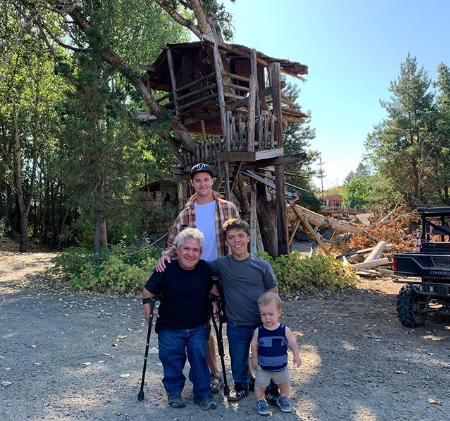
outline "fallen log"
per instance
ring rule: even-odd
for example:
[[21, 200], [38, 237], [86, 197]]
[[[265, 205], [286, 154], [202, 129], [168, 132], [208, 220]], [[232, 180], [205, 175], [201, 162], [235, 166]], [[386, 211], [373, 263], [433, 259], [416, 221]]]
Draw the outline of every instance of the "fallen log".
[[301, 219], [300, 215], [302, 215], [309, 224], [321, 228], [331, 228], [342, 233], [352, 233], [365, 235], [378, 243], [380, 240], [368, 232], [358, 227], [332, 218], [321, 215], [291, 202], [287, 207], [287, 212], [288, 226], [292, 227], [295, 223], [297, 219]]
[[386, 247], [387, 243], [384, 241], [380, 241], [370, 253], [366, 258], [364, 261], [365, 262], [373, 261], [378, 259], [382, 252]]
[[355, 270], [372, 268], [373, 267], [385, 265], [389, 264], [389, 258], [381, 258], [383, 259], [374, 260], [355, 264], [351, 267]]

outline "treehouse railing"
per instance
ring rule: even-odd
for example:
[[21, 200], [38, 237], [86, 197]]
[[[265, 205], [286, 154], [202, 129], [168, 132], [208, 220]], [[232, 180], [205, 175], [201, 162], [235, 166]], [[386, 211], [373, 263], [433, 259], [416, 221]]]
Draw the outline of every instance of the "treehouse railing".
[[[220, 136], [210, 136], [205, 140], [196, 143], [196, 152], [180, 151], [183, 158], [183, 164], [186, 166], [192, 166], [199, 162], [214, 163], [218, 162], [218, 152], [249, 152], [248, 135], [248, 117], [245, 115], [233, 115], [229, 112], [228, 117], [228, 126], [227, 130], [230, 135], [230, 146], [228, 150], [225, 140]], [[274, 126], [276, 118], [271, 112], [263, 111], [260, 117], [256, 119], [254, 150], [255, 152], [264, 150], [273, 149], [277, 147], [274, 136]]]

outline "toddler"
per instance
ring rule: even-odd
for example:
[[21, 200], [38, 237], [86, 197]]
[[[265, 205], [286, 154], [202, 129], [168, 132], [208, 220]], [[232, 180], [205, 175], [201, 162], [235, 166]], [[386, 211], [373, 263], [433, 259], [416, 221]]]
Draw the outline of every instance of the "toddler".
[[282, 313], [281, 306], [281, 300], [278, 295], [272, 292], [266, 292], [259, 297], [258, 301], [258, 305], [261, 317], [262, 325], [255, 330], [251, 344], [252, 358], [252, 366], [256, 371], [256, 378], [254, 391], [257, 403], [257, 410], [260, 415], [271, 415], [264, 395], [265, 389], [272, 380], [279, 386], [280, 394], [277, 403], [282, 412], [292, 412], [289, 400], [290, 378], [289, 370], [287, 365], [288, 361], [287, 350], [288, 348], [292, 351], [294, 366], [299, 367], [301, 364], [301, 359], [297, 342], [289, 328], [279, 322], [279, 319]]

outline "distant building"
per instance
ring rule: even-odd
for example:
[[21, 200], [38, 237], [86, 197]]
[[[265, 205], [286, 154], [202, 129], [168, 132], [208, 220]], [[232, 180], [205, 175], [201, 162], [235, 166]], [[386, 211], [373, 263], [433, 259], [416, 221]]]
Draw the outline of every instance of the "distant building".
[[343, 200], [341, 195], [329, 195], [324, 197], [325, 204], [322, 214], [327, 215], [335, 213], [339, 213], [343, 211], [342, 206], [342, 202]]

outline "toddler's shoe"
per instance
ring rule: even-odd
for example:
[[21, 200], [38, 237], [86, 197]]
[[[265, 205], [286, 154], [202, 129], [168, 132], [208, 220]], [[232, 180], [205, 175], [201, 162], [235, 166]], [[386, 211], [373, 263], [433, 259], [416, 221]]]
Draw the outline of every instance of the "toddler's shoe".
[[257, 409], [259, 414], [262, 415], [267, 416], [265, 415], [270, 415], [270, 411], [266, 401], [264, 399], [260, 399], [262, 400], [257, 401]]
[[282, 396], [277, 399], [277, 404], [280, 408], [282, 412], [288, 413], [292, 411], [292, 407], [291, 409], [289, 398], [284, 396]]

